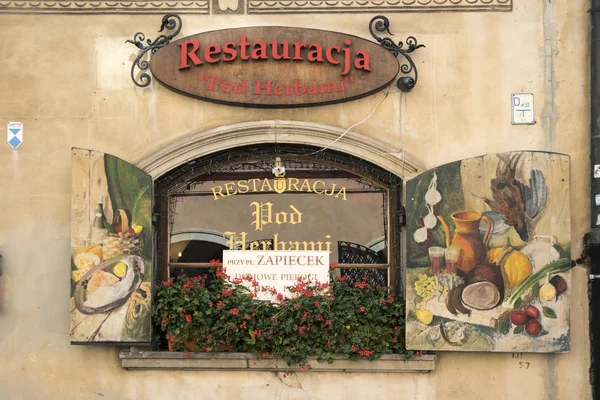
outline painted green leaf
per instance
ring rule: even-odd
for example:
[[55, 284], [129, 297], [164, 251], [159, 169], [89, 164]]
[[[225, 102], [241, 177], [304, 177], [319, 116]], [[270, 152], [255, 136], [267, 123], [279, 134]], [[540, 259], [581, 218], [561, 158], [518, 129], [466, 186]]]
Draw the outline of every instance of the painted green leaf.
[[105, 169], [107, 177], [109, 193], [111, 198], [113, 209], [124, 209], [131, 215], [136, 200], [142, 190], [146, 187], [151, 185], [151, 178], [141, 170], [135, 166], [109, 154], [105, 154]]
[[544, 306], [543, 309], [543, 315], [548, 318], [556, 319], [557, 317], [557, 316], [554, 310], [546, 306]]
[[514, 329], [513, 334], [519, 334], [523, 332], [524, 330], [524, 325], [520, 326], [519, 326]]
[[522, 300], [520, 297], [515, 301], [514, 306], [515, 309], [519, 309], [521, 306]]
[[535, 299], [536, 298], [539, 296], [540, 286], [536, 284], [532, 288], [532, 295]]
[[510, 329], [510, 323], [505, 319], [500, 319], [497, 321], [496, 330], [499, 332], [503, 334], [505, 334], [509, 333]]
[[[142, 170], [134, 165], [111, 155], [105, 154], [104, 159], [108, 190], [113, 210], [123, 209], [128, 214], [131, 223], [142, 226], [142, 234], [144, 250], [143, 252], [147, 265], [147, 276], [151, 276], [152, 224], [152, 178]], [[110, 233], [111, 230], [107, 227]]]

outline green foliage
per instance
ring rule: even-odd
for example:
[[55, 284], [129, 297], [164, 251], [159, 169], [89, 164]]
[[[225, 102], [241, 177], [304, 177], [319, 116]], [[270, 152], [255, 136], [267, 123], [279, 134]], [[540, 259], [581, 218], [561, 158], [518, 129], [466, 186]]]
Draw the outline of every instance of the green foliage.
[[353, 359], [375, 359], [384, 354], [410, 353], [404, 348], [404, 304], [389, 295], [388, 288], [372, 286], [365, 282], [348, 283], [344, 277], [334, 280], [331, 285], [300, 282], [290, 289], [293, 294], [287, 298], [271, 290], [274, 301], [256, 300], [257, 291], [247, 289], [257, 287], [250, 277], [246, 278], [247, 286], [227, 282], [221, 269], [217, 265], [214, 278], [207, 284], [207, 277], [188, 278], [184, 276], [165, 282], [158, 288], [156, 297], [155, 322], [174, 350], [193, 350], [184, 341], [192, 339], [195, 351], [217, 351], [225, 349], [252, 353], [257, 357], [279, 357], [289, 365], [298, 365], [307, 369], [308, 357], [315, 356], [320, 360], [331, 362], [340, 355]]
[[[130, 219], [131, 224], [142, 225], [142, 231], [144, 247], [144, 254], [151, 254], [152, 248], [152, 180], [150, 176], [135, 166], [109, 154], [105, 154], [104, 161], [109, 195], [113, 210], [122, 209], [126, 211]], [[113, 221], [108, 221], [106, 227], [109, 232], [115, 232], [110, 224]], [[150, 257], [146, 257], [148, 264], [150, 261]]]

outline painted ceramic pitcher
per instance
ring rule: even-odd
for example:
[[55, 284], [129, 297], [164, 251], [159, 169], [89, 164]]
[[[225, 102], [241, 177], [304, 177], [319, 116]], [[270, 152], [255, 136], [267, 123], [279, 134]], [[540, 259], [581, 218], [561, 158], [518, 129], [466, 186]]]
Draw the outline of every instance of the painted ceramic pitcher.
[[[451, 217], [454, 222], [455, 227], [453, 239], [450, 241], [450, 230], [445, 220], [440, 215], [438, 217], [445, 231], [447, 247], [456, 247], [460, 249], [460, 253], [457, 265], [458, 274], [465, 274], [475, 267], [482, 264], [485, 260], [486, 256], [486, 245], [490, 231], [492, 227], [492, 222], [489, 217], [483, 216], [479, 213], [471, 211], [461, 211], [451, 214]], [[479, 226], [482, 219], [487, 222], [487, 228], [482, 240], [479, 231]]]

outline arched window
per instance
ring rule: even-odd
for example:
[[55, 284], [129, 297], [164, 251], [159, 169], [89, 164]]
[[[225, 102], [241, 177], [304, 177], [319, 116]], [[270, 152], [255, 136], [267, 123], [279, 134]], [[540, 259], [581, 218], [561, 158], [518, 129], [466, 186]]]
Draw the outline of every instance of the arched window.
[[[365, 276], [372, 282], [391, 286], [400, 293], [400, 267], [401, 179], [392, 173], [352, 155], [310, 146], [286, 144], [265, 144], [233, 148], [188, 162], [155, 179], [155, 204], [158, 215], [157, 234], [157, 279], [164, 280], [184, 272], [188, 275], [204, 273], [210, 259], [220, 259], [223, 249], [254, 250], [326, 250], [330, 252], [330, 262], [339, 264], [341, 273], [359, 281]], [[189, 232], [205, 232], [202, 236], [192, 237]], [[188, 232], [184, 241], [182, 232]]]

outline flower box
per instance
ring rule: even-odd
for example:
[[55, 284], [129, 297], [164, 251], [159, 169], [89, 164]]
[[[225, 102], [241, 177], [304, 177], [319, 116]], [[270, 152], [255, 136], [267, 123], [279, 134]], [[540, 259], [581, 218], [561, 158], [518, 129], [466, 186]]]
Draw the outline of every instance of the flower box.
[[[231, 283], [224, 278], [224, 272], [216, 265], [215, 278], [209, 281], [206, 276], [190, 278], [183, 276], [163, 283], [157, 290], [155, 320], [158, 329], [165, 334], [170, 350], [179, 349], [189, 352], [200, 352], [198, 348], [239, 353], [251, 353], [259, 360], [274, 358], [282, 360], [289, 366], [298, 366], [303, 369], [310, 369], [309, 358], [313, 357], [323, 362], [330, 363], [341, 357], [351, 360], [374, 360], [384, 355], [404, 354], [411, 355], [404, 347], [404, 304], [390, 295], [387, 288], [368, 284], [365, 279], [353, 283], [344, 276], [337, 277], [329, 284], [299, 282], [291, 288], [291, 296], [287, 298], [278, 293], [272, 293], [274, 301], [256, 300], [258, 294], [245, 286]], [[198, 339], [192, 344], [190, 332]], [[250, 288], [258, 287], [251, 282]], [[155, 343], [154, 348], [159, 349], [159, 345]]]

